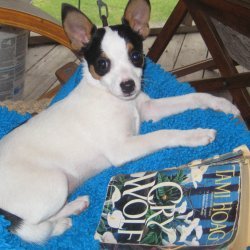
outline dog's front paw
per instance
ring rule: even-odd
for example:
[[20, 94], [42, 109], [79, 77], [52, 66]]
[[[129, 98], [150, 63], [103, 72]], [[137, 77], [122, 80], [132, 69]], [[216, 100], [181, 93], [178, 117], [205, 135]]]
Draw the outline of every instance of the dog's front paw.
[[203, 146], [207, 145], [212, 142], [213, 142], [216, 136], [216, 130], [212, 129], [205, 129], [197, 128], [199, 129], [191, 130], [190, 129], [189, 140], [188, 146], [192, 147]]
[[240, 116], [240, 112], [238, 108], [233, 104], [229, 101], [223, 98], [221, 98], [217, 97], [214, 101], [211, 102], [211, 108], [217, 111], [221, 111], [227, 114], [233, 114], [235, 118], [236, 117]]
[[55, 223], [54, 228], [52, 234], [52, 236], [57, 236], [62, 234], [67, 230], [72, 227], [72, 219], [70, 218], [61, 218], [57, 220], [53, 223]]
[[74, 215], [78, 215], [88, 208], [89, 206], [89, 196], [82, 196], [78, 197], [75, 201], [74, 199], [73, 204], [75, 206], [75, 210]]

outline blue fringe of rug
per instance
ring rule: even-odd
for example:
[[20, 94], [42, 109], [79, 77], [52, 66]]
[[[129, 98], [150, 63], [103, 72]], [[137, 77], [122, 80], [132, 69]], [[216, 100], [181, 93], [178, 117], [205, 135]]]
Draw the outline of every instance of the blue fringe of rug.
[[[194, 148], [181, 147], [169, 149], [165, 149], [119, 168], [111, 167], [84, 183], [69, 199], [73, 199], [80, 195], [90, 195], [90, 207], [79, 216], [73, 216], [73, 227], [61, 236], [52, 238], [43, 246], [39, 246], [26, 243], [22, 241], [17, 237], [9, 233], [6, 229], [9, 223], [0, 216], [0, 249], [17, 249], [34, 250], [47, 249], [51, 250], [66, 249], [92, 250], [99, 249], [99, 243], [94, 240], [94, 234], [99, 221], [108, 183], [112, 176], [122, 173], [130, 173], [142, 171], [157, 170], [172, 166], [176, 166], [187, 163], [195, 159], [202, 159], [231, 151], [234, 148], [243, 144], [250, 146], [250, 134], [243, 123], [238, 119], [233, 119], [232, 115], [226, 115], [223, 113], [210, 110], [190, 110], [180, 114], [165, 118], [156, 123], [148, 122], [142, 123], [140, 131], [142, 134], [161, 129], [178, 129], [207, 128], [213, 128], [217, 130], [217, 136], [215, 141], [207, 146]], [[166, 72], [147, 58], [144, 74], [144, 91], [153, 98], [159, 98], [169, 96], [183, 95], [195, 91], [187, 84], [181, 84], [170, 74]], [[17, 126], [30, 118], [30, 114], [21, 115], [13, 111], [9, 111], [5, 108], [0, 108], [0, 138]], [[73, 76], [58, 94], [52, 102], [53, 103], [65, 97], [80, 81], [82, 74], [82, 70], [80, 66]]]

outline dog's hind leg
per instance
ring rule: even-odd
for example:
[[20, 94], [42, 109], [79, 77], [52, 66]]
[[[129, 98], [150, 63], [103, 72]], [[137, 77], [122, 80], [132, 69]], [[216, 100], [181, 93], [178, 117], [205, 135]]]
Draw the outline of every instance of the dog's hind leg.
[[[61, 211], [65, 205], [68, 195], [68, 180], [66, 175], [60, 170], [56, 170], [36, 168], [35, 171], [27, 171], [33, 168], [28, 168], [22, 167], [23, 171], [21, 175], [18, 171], [14, 172], [8, 172], [8, 178], [3, 178], [1, 184], [5, 188], [1, 189], [6, 192], [0, 193], [2, 195], [0, 201], [4, 200], [8, 202], [6, 207], [4, 202], [0, 203], [3, 207], [0, 211], [11, 224], [10, 231], [16, 234], [26, 241], [37, 243], [42, 243], [52, 236], [61, 234], [71, 226], [71, 219], [65, 217], [57, 220], [49, 220]], [[13, 185], [5, 186], [4, 179], [13, 180]], [[12, 187], [16, 185], [15, 189]]]
[[89, 204], [89, 197], [87, 196], [79, 196], [78, 198], [68, 203], [55, 215], [48, 220], [52, 221], [56, 221], [62, 218], [64, 218], [68, 217], [72, 215], [77, 215], [84, 211], [84, 210], [88, 208]]
[[18, 235], [24, 240], [29, 242], [40, 243], [44, 242], [49, 238], [53, 236], [57, 236], [62, 234], [68, 229], [72, 226], [72, 220], [67, 216], [75, 215], [80, 213], [86, 209], [89, 205], [89, 200], [88, 196], [80, 196], [75, 200], [66, 204], [58, 213], [47, 220], [38, 224], [32, 224], [26, 221], [20, 222], [18, 227], [11, 231]]
[[51, 236], [55, 236], [60, 235], [63, 233], [72, 226], [72, 222], [70, 218], [61, 218], [61, 219], [54, 221], [49, 221], [49, 220], [42, 222], [38, 224], [32, 224], [26, 221], [23, 221], [19, 227], [12, 230], [13, 233], [18, 235], [19, 237], [28, 242], [34, 243], [41, 244], [47, 241]]

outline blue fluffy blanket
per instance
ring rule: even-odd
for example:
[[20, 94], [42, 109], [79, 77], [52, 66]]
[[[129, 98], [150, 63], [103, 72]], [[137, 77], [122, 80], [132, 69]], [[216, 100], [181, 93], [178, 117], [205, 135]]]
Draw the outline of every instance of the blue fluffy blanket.
[[[69, 199], [73, 199], [80, 195], [90, 195], [90, 207], [79, 216], [73, 216], [73, 227], [61, 236], [50, 239], [48, 243], [44, 246], [31, 245], [21, 241], [19, 238], [9, 233], [6, 229], [8, 222], [0, 216], [0, 249], [33, 249], [82, 249], [86, 250], [90, 249], [94, 250], [99, 248], [99, 243], [94, 240], [94, 235], [100, 216], [109, 180], [114, 175], [122, 173], [129, 173], [143, 171], [157, 170], [172, 166], [176, 166], [187, 163], [198, 158], [202, 159], [219, 154], [225, 153], [242, 144], [250, 145], [250, 134], [243, 123], [237, 119], [233, 119], [232, 115], [226, 115], [223, 113], [210, 110], [190, 110], [180, 114], [165, 118], [156, 123], [146, 122], [142, 124], [140, 132], [142, 134], [161, 129], [177, 129], [206, 128], [213, 128], [217, 130], [217, 136], [215, 141], [207, 146], [194, 148], [181, 147], [162, 150], [137, 161], [129, 163], [124, 166], [119, 168], [111, 167], [84, 183]], [[181, 84], [170, 74], [161, 69], [159, 66], [147, 60], [144, 72], [144, 91], [149, 94], [152, 98], [157, 98], [169, 96], [183, 95], [195, 91], [187, 84]], [[4, 108], [0, 108], [0, 138], [6, 134], [19, 124], [30, 118], [29, 114], [25, 115], [21, 115], [15, 112], [11, 112]], [[80, 66], [76, 72], [55, 98], [52, 103], [64, 98], [79, 82], [82, 75], [82, 70]]]

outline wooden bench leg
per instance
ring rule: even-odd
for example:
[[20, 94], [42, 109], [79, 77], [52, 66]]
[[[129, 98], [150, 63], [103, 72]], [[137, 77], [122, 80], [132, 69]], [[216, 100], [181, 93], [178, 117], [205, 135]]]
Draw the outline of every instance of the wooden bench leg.
[[[201, 12], [202, 7], [197, 3], [193, 3], [196, 1], [190, 0], [184, 0], [184, 1], [192, 16], [213, 58], [220, 72], [223, 77], [230, 77], [238, 74], [238, 72], [234, 65], [234, 63], [227, 51], [216, 30], [212, 22], [208, 16], [202, 11]], [[243, 118], [246, 122], [250, 121], [250, 105], [249, 107], [250, 98], [248, 93], [245, 88], [240, 88], [238, 89], [229, 89], [232, 96], [234, 102], [240, 110]]]
[[213, 59], [208, 59], [195, 63], [179, 68], [169, 71], [177, 77], [179, 77], [193, 73], [200, 70], [212, 68], [216, 67], [216, 65]]
[[207, 92], [216, 91], [227, 90], [243, 88], [250, 87], [250, 72], [245, 72], [247, 73], [242, 73], [234, 76], [228, 77], [222, 77], [205, 79], [190, 81], [191, 86], [192, 86], [199, 92]]
[[61, 84], [55, 87], [49, 91], [43, 94], [39, 99], [50, 98], [54, 97], [56, 93], [60, 90], [61, 86], [65, 84], [70, 78], [74, 73], [79, 65], [74, 62], [69, 62], [57, 70], [55, 74], [58, 79], [60, 83]]
[[188, 12], [186, 6], [183, 1], [184, 0], [179, 0], [179, 1], [176, 6], [169, 18], [162, 29], [160, 33], [157, 37], [154, 43], [150, 49], [147, 55], [149, 58], [155, 62], [157, 62], [167, 45], [170, 41], [175, 33], [176, 33], [177, 29]]

